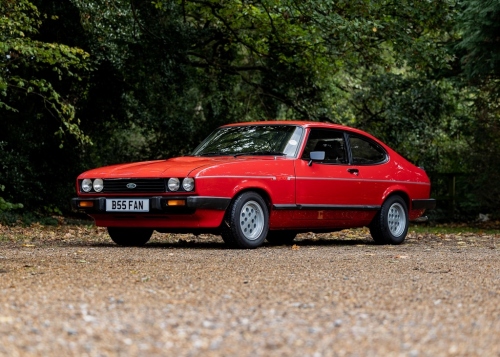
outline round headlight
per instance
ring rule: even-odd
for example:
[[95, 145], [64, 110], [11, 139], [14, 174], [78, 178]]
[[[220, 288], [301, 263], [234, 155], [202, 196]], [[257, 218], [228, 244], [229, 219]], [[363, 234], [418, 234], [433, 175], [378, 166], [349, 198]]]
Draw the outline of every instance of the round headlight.
[[103, 189], [103, 180], [101, 179], [95, 179], [93, 183], [93, 187], [96, 192], [101, 192]]
[[92, 180], [88, 179], [84, 179], [81, 184], [81, 189], [85, 192], [90, 192], [92, 188]]
[[194, 188], [194, 179], [192, 178], [184, 178], [182, 184], [183, 187], [185, 191], [192, 191]]
[[171, 191], [178, 191], [179, 187], [180, 187], [180, 183], [179, 179], [175, 178], [170, 178], [168, 181], [168, 189]]

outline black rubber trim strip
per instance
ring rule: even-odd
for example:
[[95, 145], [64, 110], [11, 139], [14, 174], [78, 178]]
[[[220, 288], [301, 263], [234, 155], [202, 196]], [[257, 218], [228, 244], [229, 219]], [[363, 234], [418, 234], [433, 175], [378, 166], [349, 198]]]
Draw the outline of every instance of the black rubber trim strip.
[[324, 205], [302, 204], [296, 204], [298, 205], [290, 204], [276, 204], [272, 206], [276, 210], [338, 210], [361, 211], [367, 211], [378, 210], [382, 206], [376, 205]]
[[299, 209], [297, 204], [274, 204], [273, 207], [276, 210], [295, 210]]
[[435, 209], [436, 207], [436, 200], [434, 199], [413, 199], [412, 202], [412, 209], [416, 210], [425, 209]]
[[192, 196], [187, 198], [187, 206], [191, 208], [204, 209], [225, 210], [229, 205], [231, 201], [231, 198], [219, 197]]

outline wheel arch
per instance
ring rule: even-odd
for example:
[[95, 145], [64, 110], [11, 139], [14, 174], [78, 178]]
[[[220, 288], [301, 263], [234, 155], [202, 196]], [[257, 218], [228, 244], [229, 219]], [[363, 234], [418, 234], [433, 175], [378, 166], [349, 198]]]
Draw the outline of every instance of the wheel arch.
[[240, 189], [240, 190], [236, 191], [232, 198], [231, 197], [231, 202], [235, 200], [238, 196], [246, 192], [255, 192], [259, 194], [264, 200], [265, 201], [267, 206], [270, 214], [272, 203], [271, 197], [268, 191], [261, 187], [252, 186], [248, 186], [246, 187]]
[[382, 205], [385, 201], [391, 197], [396, 196], [400, 196], [404, 201], [407, 207], [408, 213], [411, 209], [411, 204], [410, 197], [406, 190], [402, 187], [396, 187], [394, 188], [388, 189], [384, 194], [382, 201]]

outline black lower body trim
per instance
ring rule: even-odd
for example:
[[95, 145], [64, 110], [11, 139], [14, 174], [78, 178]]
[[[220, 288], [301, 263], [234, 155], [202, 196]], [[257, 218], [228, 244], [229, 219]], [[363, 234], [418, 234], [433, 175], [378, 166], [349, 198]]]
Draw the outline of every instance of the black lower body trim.
[[297, 204], [274, 204], [273, 207], [276, 210], [295, 210], [299, 209]]
[[272, 206], [276, 210], [335, 210], [358, 211], [368, 211], [379, 210], [381, 206], [377, 205], [324, 205], [302, 204], [276, 204]]
[[412, 209], [416, 210], [427, 209], [434, 209], [436, 206], [436, 200], [434, 199], [413, 199], [412, 202]]
[[229, 205], [231, 201], [231, 198], [219, 197], [210, 197], [196, 196], [192, 196], [187, 198], [187, 206], [192, 208], [203, 209], [225, 210]]

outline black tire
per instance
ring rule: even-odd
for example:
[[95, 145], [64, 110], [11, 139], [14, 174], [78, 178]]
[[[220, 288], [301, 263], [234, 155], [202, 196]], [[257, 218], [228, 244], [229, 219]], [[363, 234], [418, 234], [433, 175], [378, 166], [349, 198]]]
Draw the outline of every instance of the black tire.
[[381, 208], [377, 213], [369, 227], [371, 235], [375, 242], [379, 244], [391, 244], [395, 245], [403, 243], [407, 234], [409, 225], [408, 212], [407, 206], [403, 198], [397, 195], [389, 197], [383, 204]]
[[153, 233], [153, 229], [143, 228], [133, 228], [111, 227], [107, 227], [108, 233], [112, 240], [117, 244], [123, 246], [143, 246], [148, 242], [151, 237]]
[[230, 246], [237, 248], [250, 249], [259, 247], [264, 241], [268, 232], [269, 226], [269, 217], [268, 208], [263, 198], [255, 192], [248, 191], [241, 194], [235, 198], [228, 208], [222, 226], [221, 234], [224, 242]]
[[266, 237], [266, 240], [273, 245], [291, 245], [294, 240], [297, 234], [295, 231], [284, 230], [280, 230], [272, 231], [273, 230], [269, 231]]

